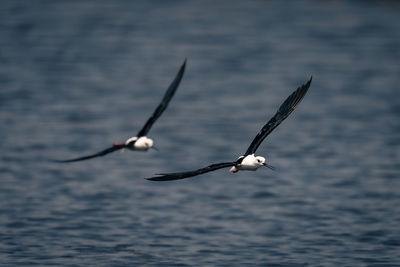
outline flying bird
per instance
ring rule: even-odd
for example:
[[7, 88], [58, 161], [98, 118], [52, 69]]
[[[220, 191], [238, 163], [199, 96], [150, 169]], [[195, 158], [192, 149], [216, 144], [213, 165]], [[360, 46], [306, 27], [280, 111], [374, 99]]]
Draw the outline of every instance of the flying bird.
[[241, 156], [235, 161], [212, 164], [206, 167], [192, 171], [171, 173], [162, 173], [157, 176], [145, 179], [153, 181], [166, 181], [184, 179], [227, 167], [231, 167], [230, 171], [235, 173], [241, 170], [255, 171], [259, 168], [263, 166], [273, 169], [273, 167], [267, 164], [264, 157], [254, 155], [256, 151], [263, 141], [281, 122], [287, 118], [289, 114], [293, 111], [303, 98], [309, 89], [312, 80], [312, 76], [309, 81], [295, 90], [283, 103], [279, 108], [275, 115], [268, 121], [254, 139], [243, 156]]
[[146, 151], [151, 148], [157, 150], [154, 145], [154, 141], [146, 136], [154, 123], [162, 114], [167, 107], [169, 103], [177, 89], [180, 83], [184, 73], [186, 64], [186, 58], [185, 60], [176, 76], [168, 88], [161, 102], [151, 116], [147, 121], [143, 127], [138, 133], [137, 136], [129, 138], [125, 142], [121, 143], [115, 143], [110, 147], [103, 150], [97, 153], [89, 155], [71, 159], [65, 160], [54, 160], [52, 161], [63, 163], [80, 161], [103, 156], [118, 150], [127, 149], [137, 151]]

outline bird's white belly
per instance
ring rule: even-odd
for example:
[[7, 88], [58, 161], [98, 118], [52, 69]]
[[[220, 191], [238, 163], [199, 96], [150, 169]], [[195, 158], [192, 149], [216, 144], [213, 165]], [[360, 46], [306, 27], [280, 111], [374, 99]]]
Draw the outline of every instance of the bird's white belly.
[[132, 148], [130, 148], [128, 149], [139, 151], [146, 151], [150, 148], [148, 146], [141, 144], [136, 144], [136, 142]]
[[240, 170], [255, 171], [260, 167], [258, 166], [252, 165], [248, 165], [240, 164], [236, 166], [236, 169]]

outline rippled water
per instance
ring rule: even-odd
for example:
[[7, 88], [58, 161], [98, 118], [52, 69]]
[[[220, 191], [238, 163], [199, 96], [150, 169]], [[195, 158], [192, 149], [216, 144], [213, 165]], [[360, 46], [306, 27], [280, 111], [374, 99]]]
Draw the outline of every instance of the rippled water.
[[[0, 265], [161, 266], [241, 266], [245, 265], [280, 266], [400, 266], [400, 88], [400, 6], [397, 1], [67, 1], [5, 1], [0, 6], [0, 180]], [[166, 183], [149, 182], [143, 179], [159, 172], [191, 170], [216, 162], [233, 160], [245, 152], [252, 139], [285, 98], [312, 75], [313, 81], [310, 90], [296, 111], [269, 136], [257, 152], [278, 169], [275, 173], [267, 169], [233, 174], [224, 169], [191, 179]], [[160, 151], [115, 153], [103, 158], [71, 164], [57, 164], [46, 161], [52, 158], [68, 158], [99, 151], [116, 141], [123, 141], [137, 133], [154, 109], [185, 57], [188, 61], [186, 73], [176, 96], [150, 133]]]

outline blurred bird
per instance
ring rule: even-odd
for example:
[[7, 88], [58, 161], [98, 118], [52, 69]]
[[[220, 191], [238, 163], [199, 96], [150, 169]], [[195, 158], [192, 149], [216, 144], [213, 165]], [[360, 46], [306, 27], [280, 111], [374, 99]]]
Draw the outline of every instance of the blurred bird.
[[287, 118], [289, 114], [293, 111], [303, 98], [309, 89], [312, 80], [312, 76], [309, 81], [295, 90], [283, 103], [275, 114], [261, 130], [256, 136], [248, 148], [244, 155], [239, 157], [236, 161], [213, 164], [203, 168], [192, 171], [171, 173], [162, 173], [157, 176], [145, 179], [153, 181], [166, 181], [183, 179], [195, 176], [223, 168], [231, 167], [230, 171], [235, 173], [241, 170], [255, 171], [259, 168], [263, 166], [273, 169], [273, 167], [267, 164], [265, 158], [260, 156], [255, 156], [254, 154], [263, 141], [281, 122]]
[[156, 120], [160, 117], [163, 112], [167, 107], [169, 103], [177, 89], [180, 83], [184, 73], [186, 64], [186, 58], [175, 78], [170, 85], [167, 90], [161, 102], [143, 127], [138, 133], [137, 136], [129, 138], [125, 142], [121, 143], [115, 143], [110, 147], [99, 152], [94, 154], [66, 160], [52, 160], [55, 162], [63, 163], [80, 161], [102, 156], [106, 155], [115, 151], [123, 149], [127, 149], [137, 151], [146, 151], [151, 148], [157, 150], [152, 139], [151, 139], [146, 136], [149, 131]]

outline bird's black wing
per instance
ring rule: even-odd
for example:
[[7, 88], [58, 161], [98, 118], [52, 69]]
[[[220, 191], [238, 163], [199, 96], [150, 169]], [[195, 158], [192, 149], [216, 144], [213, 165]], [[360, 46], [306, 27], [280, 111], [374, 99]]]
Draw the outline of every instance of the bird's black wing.
[[126, 145], [122, 143], [123, 144], [114, 144], [113, 146], [106, 149], [95, 154], [90, 155], [72, 159], [64, 160], [52, 160], [53, 162], [64, 163], [80, 161], [89, 159], [102, 156], [124, 148], [126, 147]]
[[154, 123], [161, 115], [166, 108], [167, 108], [168, 104], [172, 98], [180, 83], [184, 73], [186, 64], [186, 58], [175, 78], [170, 85], [167, 90], [161, 102], [152, 115], [147, 121], [145, 125], [143, 127], [139, 132], [137, 136], [139, 139], [139, 137], [147, 135], [147, 134]]
[[237, 164], [237, 162], [227, 162], [223, 163], [219, 163], [210, 165], [204, 168], [199, 169], [197, 170], [184, 172], [170, 173], [166, 173], [158, 174], [159, 176], [152, 177], [150, 178], [146, 178], [147, 180], [156, 181], [166, 181], [183, 179], [195, 176], [209, 172], [219, 169], [233, 166]]
[[244, 156], [254, 154], [257, 149], [263, 141], [281, 122], [287, 118], [289, 114], [293, 111], [300, 102], [308, 90], [312, 80], [312, 76], [309, 81], [305, 84], [301, 86], [295, 91], [285, 100], [276, 113], [261, 130], [256, 136], [248, 148]]

